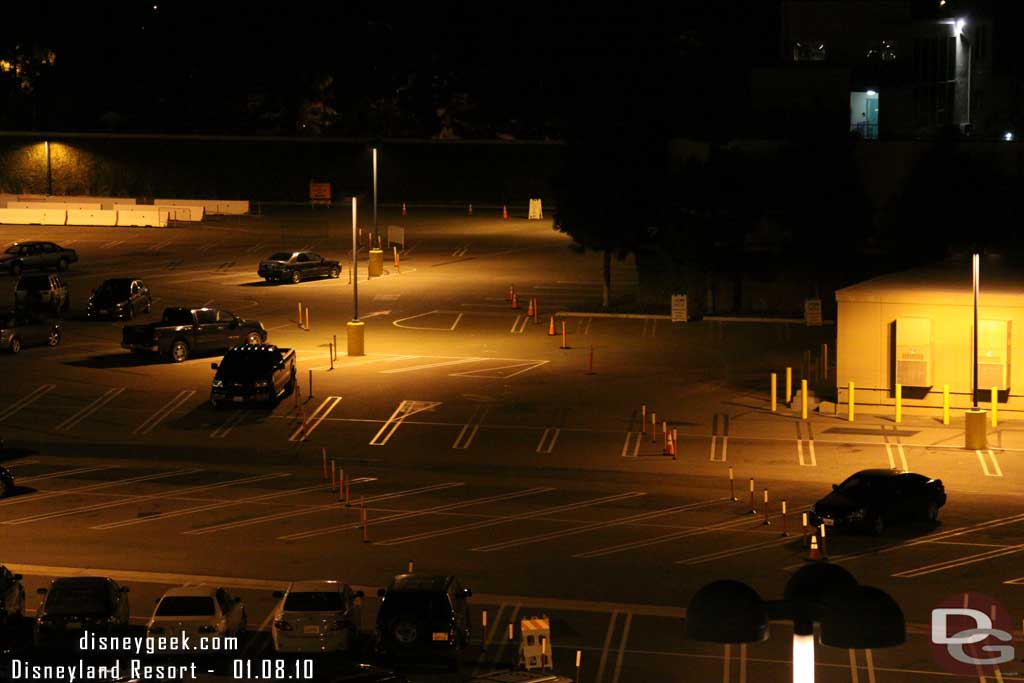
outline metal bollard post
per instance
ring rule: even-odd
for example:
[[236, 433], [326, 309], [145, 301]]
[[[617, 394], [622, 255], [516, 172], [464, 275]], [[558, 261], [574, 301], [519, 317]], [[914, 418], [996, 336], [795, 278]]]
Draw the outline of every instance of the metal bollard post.
[[336, 470], [336, 464], [334, 458], [331, 461], [331, 477], [330, 490], [333, 491], [335, 490]]
[[576, 653], [575, 666], [576, 668], [575, 683], [580, 683], [580, 674], [581, 654], [581, 650], [577, 650]]
[[305, 309], [305, 330], [308, 331], [310, 330], [309, 310], [308, 305]]
[[326, 447], [322, 447], [322, 476], [323, 480], [327, 480], [328, 477], [327, 468]]
[[827, 557], [826, 544], [826, 526], [821, 523], [819, 531], [819, 537], [821, 544], [820, 550], [823, 557]]
[[787, 515], [787, 503], [786, 499], [781, 501], [782, 515], [782, 536], [789, 536], [788, 530]]
[[750, 513], [756, 515], [757, 513], [755, 506], [754, 495], [754, 489], [755, 491], [754, 483], [754, 479], [750, 477], [749, 482], [750, 510]]
[[309, 371], [309, 377], [308, 394], [309, 398], [313, 398], [313, 372], [311, 368]]
[[657, 431], [657, 424], [656, 413], [652, 412], [651, 417], [651, 443], [655, 443]]
[[801, 532], [803, 539], [804, 544], [806, 545], [808, 541], [809, 530], [808, 519], [808, 513], [804, 512], [802, 515], [802, 523]]
[[347, 477], [344, 481], [345, 481], [345, 495], [344, 499], [346, 504], [346, 506], [350, 506], [351, 502], [350, 487], [351, 477]]
[[672, 428], [672, 453], [673, 459], [676, 459], [678, 454], [678, 444], [677, 435], [678, 431], [677, 428]]
[[771, 373], [770, 380], [770, 409], [773, 413], [777, 411], [777, 377], [776, 373]]
[[802, 420], [808, 420], [808, 384], [806, 379], [801, 379], [801, 416]]
[[902, 384], [897, 383], [895, 387], [895, 423], [900, 424], [902, 421]]
[[763, 522], [763, 526], [770, 526], [771, 524], [768, 514], [768, 490], [766, 487], [763, 491], [763, 514], [764, 518]]
[[338, 351], [337, 334], [333, 335], [333, 360], [337, 360], [337, 349]]
[[647, 408], [646, 404], [642, 404], [641, 409], [641, 434], [646, 434], [646, 422]]
[[297, 305], [298, 305], [297, 320], [296, 320], [298, 328], [302, 328], [303, 325], [302, 320], [302, 305], [300, 301]]
[[333, 371], [334, 367], [334, 351], [333, 344], [329, 341], [329, 351], [330, 367], [329, 369]]
[[481, 653], [486, 653], [487, 614], [487, 610], [482, 610], [481, 627]]
[[413, 573], [414, 571], [414, 562], [409, 560], [408, 565], [407, 573]]
[[945, 425], [949, 425], [950, 421], [950, 393], [948, 384], [943, 384], [943, 404], [942, 423]]
[[363, 542], [365, 543], [369, 542], [368, 531], [368, 520], [366, 508], [365, 507], [361, 496], [360, 504], [361, 508], [361, 522], [362, 528]]
[[345, 473], [343, 468], [339, 468], [338, 487], [338, 496], [339, 502], [344, 502], [345, 477]]
[[855, 388], [854, 383], [851, 379], [848, 384], [848, 422], [854, 422], [855, 418]]
[[735, 494], [734, 483], [734, 474], [733, 467], [729, 466], [728, 470], [729, 474], [730, 499], [732, 502], [736, 502], [737, 498]]
[[994, 386], [991, 389], [991, 425], [993, 428], [998, 426], [998, 388]]
[[792, 394], [792, 368], [787, 366], [786, 371], [786, 381], [784, 402], [788, 408], [791, 404]]

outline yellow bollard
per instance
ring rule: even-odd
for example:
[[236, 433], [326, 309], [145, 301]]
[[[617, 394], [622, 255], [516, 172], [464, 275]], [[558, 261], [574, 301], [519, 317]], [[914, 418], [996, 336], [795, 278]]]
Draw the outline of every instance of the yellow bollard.
[[895, 389], [895, 423], [900, 424], [902, 421], [902, 384], [897, 383]]
[[785, 397], [784, 403], [789, 407], [791, 403], [792, 397], [792, 368], [787, 366], [786, 371], [786, 378]]
[[808, 384], [806, 379], [801, 379], [801, 417], [804, 421], [808, 419]]
[[998, 423], [998, 387], [991, 387], [991, 427], [997, 427]]
[[310, 330], [309, 309], [310, 308], [306, 307], [305, 312], [305, 330], [308, 331]]
[[855, 418], [855, 387], [853, 381], [849, 381], [848, 386], [848, 422], [854, 422]]
[[296, 320], [298, 327], [302, 328], [302, 305], [299, 301], [297, 305], [298, 307], [297, 320]]
[[950, 424], [950, 392], [948, 384], [943, 384], [943, 413], [942, 422], [945, 426]]
[[770, 383], [771, 387], [770, 392], [770, 402], [771, 412], [777, 412], [777, 377], [776, 373], [771, 373], [771, 378]]

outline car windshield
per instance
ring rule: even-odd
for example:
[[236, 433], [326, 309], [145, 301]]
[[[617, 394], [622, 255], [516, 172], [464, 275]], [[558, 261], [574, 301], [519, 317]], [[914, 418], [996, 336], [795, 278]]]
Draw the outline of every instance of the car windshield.
[[165, 309], [161, 323], [167, 325], [193, 325], [193, 319], [191, 311], [187, 309]]
[[109, 588], [104, 582], [57, 582], [51, 588], [45, 600], [46, 611], [50, 614], [77, 614], [81, 613], [102, 614], [109, 613], [111, 609]]
[[847, 495], [862, 495], [879, 487], [880, 483], [879, 478], [861, 475], [853, 475], [839, 485], [838, 491]]
[[11, 254], [16, 254], [20, 253], [21, 246], [17, 244], [13, 244], [6, 249], [4, 253]]
[[314, 612], [325, 611], [343, 611], [344, 607], [341, 594], [337, 591], [318, 591], [316, 592], [290, 592], [285, 600], [284, 609], [288, 611]]
[[432, 619], [446, 619], [451, 617], [451, 607], [446, 594], [441, 594], [423, 591], [400, 591], [387, 593], [382, 608], [389, 613], [404, 612], [411, 612]]
[[272, 366], [274, 362], [280, 359], [280, 354], [273, 351], [231, 351], [224, 356], [220, 364], [220, 369], [227, 374], [243, 373], [264, 370]]
[[127, 295], [131, 281], [125, 280], [107, 280], [95, 291], [99, 295], [111, 296], [122, 295]]
[[280, 252], [274, 254], [270, 256], [268, 260], [275, 261], [289, 261], [292, 255], [291, 253]]
[[209, 596], [168, 596], [163, 599], [158, 606], [155, 616], [167, 616], [171, 617], [188, 616], [211, 616], [215, 614], [214, 599]]

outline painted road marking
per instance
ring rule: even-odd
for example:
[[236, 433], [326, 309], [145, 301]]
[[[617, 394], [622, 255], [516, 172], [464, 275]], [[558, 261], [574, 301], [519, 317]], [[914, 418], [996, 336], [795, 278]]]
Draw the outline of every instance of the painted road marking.
[[286, 473], [271, 473], [273, 474], [257, 475], [220, 483], [194, 486], [169, 491], [157, 494], [149, 494], [137, 495], [63, 510], [44, 513], [3, 521], [3, 525], [19, 525], [72, 516], [82, 513], [108, 509], [133, 503], [159, 499], [172, 498], [194, 493], [220, 489], [238, 485], [291, 476]]
[[467, 245], [461, 245], [452, 252], [451, 257], [459, 257], [463, 256], [468, 252], [469, 246]]
[[526, 315], [518, 314], [510, 330], [510, 333], [515, 334], [524, 334], [527, 324], [531, 319]]
[[702, 501], [664, 509], [635, 514], [611, 520], [589, 523], [566, 529], [509, 540], [472, 548], [475, 552], [490, 552], [525, 545], [533, 545], [537, 543], [585, 533], [593, 530], [625, 525], [642, 522], [658, 517], [712, 505], [731, 500], [728, 497], [706, 501]]
[[[470, 377], [494, 379], [507, 379], [524, 373], [549, 363], [546, 359], [539, 361], [526, 361], [512, 364], [462, 372], [453, 373], [449, 373], [449, 376], [456, 377]], [[516, 370], [513, 372], [498, 372], [503, 370]], [[505, 360], [503, 359], [476, 359], [479, 360]]]
[[404, 420], [412, 415], [431, 410], [443, 404], [439, 402], [403, 400], [368, 444], [378, 446], [384, 446], [401, 425]]
[[[246, 497], [240, 499], [200, 505], [164, 512], [160, 512], [144, 517], [134, 517], [90, 527], [91, 529], [102, 530], [118, 528], [178, 517], [245, 504], [261, 502], [299, 494], [326, 490], [330, 489], [324, 484], [315, 485], [282, 491], [278, 491]], [[361, 477], [350, 480], [352, 484], [376, 481], [376, 477]]]
[[[627, 432], [621, 455], [621, 457], [637, 458], [639, 448], [642, 438], [642, 433]], [[631, 446], [631, 440], [632, 442], [632, 449]]]
[[[338, 503], [334, 502], [329, 504], [314, 506], [299, 510], [284, 511], [241, 520], [207, 526], [182, 532], [186, 535], [202, 535], [215, 532], [260, 524], [265, 522], [291, 518], [331, 509], [337, 509]], [[361, 499], [362, 504], [371, 503], [457, 487], [465, 485], [461, 482], [449, 482], [445, 483], [372, 496]]]
[[174, 240], [170, 239], [160, 241], [153, 244], [148, 247], [147, 250], [153, 252], [159, 251], [166, 247], [171, 245]]
[[603, 645], [598, 668], [594, 681], [596, 683], [602, 683], [605, 668], [612, 638], [614, 634], [616, 621], [620, 612], [616, 610], [612, 612]]
[[[721, 413], [721, 424], [719, 419], [720, 414], [715, 413], [713, 417], [709, 460], [715, 462], [727, 462], [727, 454], [729, 427], [729, 415]], [[719, 439], [721, 439], [721, 452], [719, 457], [718, 453], [718, 447]], [[720, 423], [722, 434], [718, 435]]]
[[464, 315], [462, 311], [455, 313], [455, 318], [452, 324], [448, 327], [428, 327], [404, 325], [400, 323], [439, 313], [445, 313], [444, 311], [435, 310], [391, 321], [394, 326], [407, 329], [435, 331], [454, 331]]
[[47, 500], [67, 495], [86, 493], [114, 487], [176, 476], [180, 476], [202, 472], [202, 469], [193, 468], [191, 469], [184, 469], [134, 477], [108, 482], [104, 482], [67, 489], [52, 491], [23, 494], [18, 496], [0, 501], [0, 506], [8, 506], [25, 502], [34, 502], [42, 500]]
[[242, 409], [236, 411], [230, 416], [218, 427], [210, 433], [210, 438], [225, 438], [234, 428], [240, 424], [249, 413], [249, 409]]
[[376, 541], [375, 545], [385, 546], [396, 545], [450, 535], [458, 533], [496, 526], [513, 522], [567, 512], [588, 507], [644, 496], [646, 492], [632, 491], [573, 503], [550, 507], [528, 512], [509, 515], [496, 519], [490, 519], [453, 526], [442, 529], [404, 536], [382, 541]]
[[117, 246], [124, 243], [124, 240], [114, 240], [104, 244], [99, 248], [104, 249], [109, 249]]
[[116, 466], [105, 466], [83, 467], [46, 474], [28, 477], [18, 477], [18, 483], [21, 484], [65, 477], [78, 474], [115, 469]]
[[251, 254], [261, 250], [265, 246], [264, 243], [257, 243], [245, 249], [245, 252]]
[[441, 361], [426, 364], [379, 371], [380, 374], [394, 374], [417, 371], [439, 367], [470, 363], [488, 360], [488, 358], [472, 357], [453, 360]]
[[483, 404], [479, 404], [467, 423], [462, 428], [457, 438], [453, 444], [452, 448], [459, 450], [467, 450], [478, 432], [479, 429], [490, 410], [490, 406]]
[[97, 411], [126, 390], [123, 388], [111, 388], [86, 406], [54, 427], [54, 431], [67, 431], [73, 428], [85, 419]]
[[306, 441], [310, 435], [327, 417], [343, 398], [340, 396], [327, 396], [310, 416], [307, 420], [305, 417], [289, 437], [289, 442], [302, 441]]
[[[806, 439], [804, 439], [801, 427], [802, 422], [796, 422], [798, 462], [800, 466], [817, 466], [813, 434], [811, 423], [806, 423], [808, 434]], [[805, 442], [806, 444], [806, 457], [805, 454]]]
[[553, 427], [547, 427], [542, 434], [536, 449], [535, 452], [545, 454], [551, 454], [562, 429]]
[[1019, 553], [1024, 551], [1024, 544], [1018, 544], [988, 551], [948, 561], [931, 564], [892, 574], [892, 576], [902, 578], [914, 578], [947, 570]]
[[[886, 443], [885, 447], [889, 462], [890, 469], [899, 469], [905, 471], [909, 469], [902, 442], [895, 444], [896, 448], [895, 454], [893, 448], [893, 444]], [[897, 454], [899, 459], [898, 464], [896, 458]]]
[[643, 325], [642, 336], [652, 338], [656, 336], [656, 328], [658, 319], [654, 318], [643, 318]]
[[781, 545], [790, 542], [792, 539], [788, 537], [782, 537], [743, 546], [697, 556], [681, 560], [675, 561], [674, 564], [680, 564], [690, 566], [732, 557], [777, 545]]
[[0, 422], [1, 422], [14, 415], [24, 408], [38, 400], [43, 396], [54, 389], [56, 385], [50, 384], [45, 384], [38, 387], [27, 395], [0, 411]]
[[619, 681], [624, 657], [628, 640], [629, 633], [633, 616], [631, 612], [627, 612], [625, 621], [621, 637], [613, 675], [611, 683], [618, 683]]
[[143, 435], [147, 434], [164, 420], [176, 409], [195, 394], [195, 390], [182, 390], [166, 404], [159, 409], [131, 432], [137, 435]]
[[976, 450], [978, 458], [985, 476], [994, 477], [1002, 477], [1003, 474], [995, 453], [992, 449], [986, 449], [983, 454], [983, 450]]
[[[546, 493], [556, 489], [550, 487], [535, 487], [535, 488], [441, 505], [423, 509], [393, 514], [378, 518], [370, 519], [369, 524], [374, 526], [384, 523], [436, 514], [464, 508]], [[279, 540], [301, 540], [344, 530], [357, 529], [361, 527], [360, 522], [329, 526], [291, 534], [279, 537]]]

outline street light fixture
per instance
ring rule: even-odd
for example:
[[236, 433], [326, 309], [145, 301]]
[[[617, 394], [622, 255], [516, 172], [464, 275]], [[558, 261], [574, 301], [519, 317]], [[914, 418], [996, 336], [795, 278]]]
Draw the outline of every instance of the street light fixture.
[[690, 601], [685, 620], [685, 635], [691, 639], [720, 643], [741, 643], [760, 642], [767, 639], [770, 619], [793, 621], [793, 683], [814, 683], [814, 650], [813, 635], [815, 622], [820, 625], [820, 640], [823, 645], [851, 649], [883, 648], [902, 644], [906, 637], [904, 617], [899, 607], [889, 595], [876, 588], [860, 585], [849, 572], [834, 564], [817, 563], [800, 568], [787, 583], [782, 601], [764, 601], [753, 588], [741, 582], [730, 580], [716, 581], [701, 588]]

